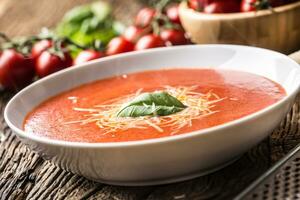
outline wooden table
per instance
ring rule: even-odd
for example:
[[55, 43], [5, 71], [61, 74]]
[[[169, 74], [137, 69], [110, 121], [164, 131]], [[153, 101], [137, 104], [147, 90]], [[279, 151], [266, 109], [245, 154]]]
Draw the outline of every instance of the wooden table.
[[[0, 127], [3, 132], [0, 143], [0, 199], [109, 199], [116, 200], [125, 199], [132, 200], [139, 199], [143, 200], [166, 199], [218, 199], [222, 200], [227, 199], [231, 199], [245, 188], [292, 148], [300, 142], [300, 96], [296, 103], [286, 118], [272, 134], [260, 144], [241, 157], [239, 160], [224, 169], [209, 175], [192, 180], [170, 185], [146, 187], [117, 187], [94, 182], [74, 174], [62, 170], [49, 161], [45, 161], [35, 153], [31, 151], [18, 140], [4, 122], [3, 115], [0, 116], [1, 122]], [[53, 27], [67, 9], [76, 4], [87, 2], [89, 0], [53, 0], [49, 1], [45, 0], [1, 0], [0, 5], [0, 30], [7, 33], [12, 36], [19, 35], [28, 35], [39, 31], [41, 26]], [[132, 0], [120, 1], [111, 1], [115, 7], [116, 16], [121, 20], [128, 21], [132, 15], [141, 5]], [[0, 92], [0, 108], [2, 113], [7, 101], [11, 98], [13, 94], [5, 92]]]

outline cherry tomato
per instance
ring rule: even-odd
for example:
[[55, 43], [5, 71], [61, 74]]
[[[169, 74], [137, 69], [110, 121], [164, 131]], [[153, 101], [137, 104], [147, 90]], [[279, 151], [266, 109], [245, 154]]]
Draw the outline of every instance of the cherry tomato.
[[204, 7], [200, 7], [199, 3], [198, 5], [198, 0], [189, 0], [188, 2], [188, 6], [194, 10], [199, 11], [203, 9], [200, 9]]
[[216, 0], [214, 1], [209, 3], [204, 9], [204, 13], [209, 13], [207, 14], [216, 13], [230, 13], [239, 12], [240, 10], [240, 5], [239, 1], [235, 0], [225, 0], [227, 1], [221, 0]]
[[136, 26], [129, 26], [124, 32], [123, 37], [127, 40], [134, 43], [141, 37], [149, 32], [149, 29], [141, 28], [140, 28]]
[[242, 0], [241, 5], [240, 11], [241, 10], [243, 12], [255, 11], [256, 9], [256, 8], [255, 4], [257, 0]]
[[35, 59], [36, 58], [40, 55], [41, 55], [41, 53], [51, 47], [52, 47], [53, 43], [51, 40], [43, 40], [39, 41], [33, 45], [31, 52], [31, 56]]
[[188, 3], [189, 7], [197, 11], [203, 11], [204, 7], [209, 3], [210, 3], [211, 0], [189, 0]]
[[141, 9], [138, 13], [135, 19], [135, 25], [139, 26], [140, 27], [145, 27], [150, 25], [152, 20], [154, 17], [156, 13], [155, 9], [150, 8], [146, 7], [146, 8]]
[[104, 54], [102, 52], [94, 50], [90, 49], [92, 50], [84, 50], [79, 53], [75, 59], [74, 62], [75, 65], [81, 64], [86, 62], [89, 61], [99, 58], [104, 57]]
[[166, 13], [167, 17], [174, 23], [181, 24], [180, 18], [179, 15], [179, 9], [177, 4], [175, 5], [170, 6], [172, 7], [167, 8]]
[[126, 52], [133, 51], [134, 47], [134, 44], [131, 42], [125, 39], [124, 37], [120, 36], [121, 37], [116, 37], [112, 39], [109, 43], [107, 47], [106, 54], [109, 55], [113, 55], [122, 53]]
[[136, 44], [134, 49], [137, 50], [142, 50], [152, 48], [161, 47], [165, 46], [165, 42], [158, 36], [153, 34], [149, 34], [140, 38]]
[[62, 58], [47, 51], [45, 51], [37, 58], [36, 62], [35, 67], [36, 72], [39, 77], [44, 77], [48, 75], [63, 69], [68, 67], [72, 65], [72, 59], [69, 53], [64, 53], [64, 58]]
[[180, 30], [170, 29], [166, 29], [168, 30], [164, 30], [160, 33], [160, 37], [166, 42], [168, 42], [172, 44], [173, 45], [181, 45], [189, 43], [185, 36], [185, 32]]
[[0, 82], [4, 88], [15, 90], [23, 87], [31, 83], [32, 80], [34, 76], [34, 63], [32, 58], [28, 57], [26, 57], [20, 53], [13, 49], [7, 49], [2, 52], [0, 56]]
[[244, 12], [256, 11], [257, 10], [265, 9], [265, 6], [268, 6], [263, 4], [266, 4], [260, 0], [242, 0], [241, 5], [241, 11]]
[[283, 0], [271, 0], [268, 2], [267, 2], [260, 0], [242, 0], [241, 5], [241, 11], [244, 12], [254, 11], [268, 8], [268, 6], [276, 7], [279, 6], [283, 5], [288, 2], [286, 2]]

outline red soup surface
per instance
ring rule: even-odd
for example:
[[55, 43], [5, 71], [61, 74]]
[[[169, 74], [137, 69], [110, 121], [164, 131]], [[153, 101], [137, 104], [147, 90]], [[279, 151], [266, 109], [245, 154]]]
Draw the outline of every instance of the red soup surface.
[[[286, 94], [284, 89], [278, 84], [266, 78], [253, 74], [237, 71], [205, 69], [186, 69], [181, 68], [175, 69], [148, 71], [118, 76], [97, 81], [83, 85], [62, 93], [49, 99], [42, 103], [29, 113], [24, 122], [24, 130], [29, 134], [34, 134], [52, 139], [77, 142], [87, 142], [91, 143], [133, 141], [164, 137], [186, 133], [215, 126], [238, 119], [260, 110], [282, 99]], [[146, 92], [153, 92], [155, 91], [165, 91], [187, 106], [184, 110], [167, 116], [119, 117], [115, 115], [126, 103], [130, 102], [133, 98]]]

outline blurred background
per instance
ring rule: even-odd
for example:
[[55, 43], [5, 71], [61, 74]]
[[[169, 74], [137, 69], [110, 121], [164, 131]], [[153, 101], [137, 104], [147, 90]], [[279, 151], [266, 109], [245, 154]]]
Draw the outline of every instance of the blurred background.
[[[25, 35], [29, 35], [39, 33], [42, 27], [46, 27], [53, 28], [62, 18], [67, 11], [76, 6], [88, 3], [95, 2], [91, 0], [26, 0], [0, 0], [0, 32], [4, 32], [11, 37], [16, 36]], [[113, 9], [113, 13], [117, 19], [127, 24], [129, 24], [140, 7], [144, 6], [150, 3], [152, 1], [143, 0], [106, 0], [112, 5]]]
[[0, 70], [0, 84], [6, 89], [18, 90], [35, 80], [56, 72], [67, 67], [78, 65], [91, 60], [127, 52], [144, 50], [158, 47], [195, 44], [235, 44], [261, 47], [281, 52], [286, 54], [290, 54], [300, 49], [300, 0], [148, 0], [32, 0], [0, 0], [0, 56], [0, 61], [3, 60]]

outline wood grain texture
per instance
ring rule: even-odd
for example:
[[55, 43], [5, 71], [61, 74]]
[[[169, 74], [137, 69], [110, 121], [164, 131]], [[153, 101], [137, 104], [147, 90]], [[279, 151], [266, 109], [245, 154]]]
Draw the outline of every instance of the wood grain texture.
[[[28, 199], [32, 200], [43, 199], [81, 199], [134, 200], [149, 200], [164, 199], [169, 200], [186, 199], [190, 200], [197, 199], [218, 199], [222, 200], [231, 199], [271, 166], [275, 162], [285, 154], [300, 141], [300, 97], [297, 102], [287, 117], [273, 133], [270, 137], [244, 155], [237, 161], [224, 169], [209, 175], [192, 180], [170, 185], [147, 187], [116, 187], [90, 181], [84, 178], [62, 170], [50, 162], [44, 160], [21, 143], [12, 133], [5, 123], [3, 117], [3, 110], [7, 101], [14, 95], [10, 93], [0, 92], [0, 129], [2, 133], [0, 135], [0, 200], [19, 200]], [[53, 27], [58, 20], [63, 16], [64, 11], [78, 4], [87, 2], [90, 0], [37, 0], [1, 0], [0, 5], [0, 31], [3, 31], [13, 36], [20, 35], [28, 35], [38, 32], [41, 26]], [[133, 0], [114, 0], [113, 3], [115, 10], [115, 16], [127, 23], [141, 5]]]
[[[93, 0], [50, 0], [52, 1], [46, 0], [0, 0], [0, 32], [4, 32], [10, 36], [18, 36], [29, 35], [39, 33], [41, 28], [44, 27], [53, 28], [57, 23], [63, 16], [66, 11], [70, 9], [76, 5], [80, 5], [86, 3], [93, 2]], [[126, 24], [130, 24], [132, 20], [137, 11], [142, 5], [139, 1], [131, 0], [105, 0], [112, 4], [115, 17]]]

